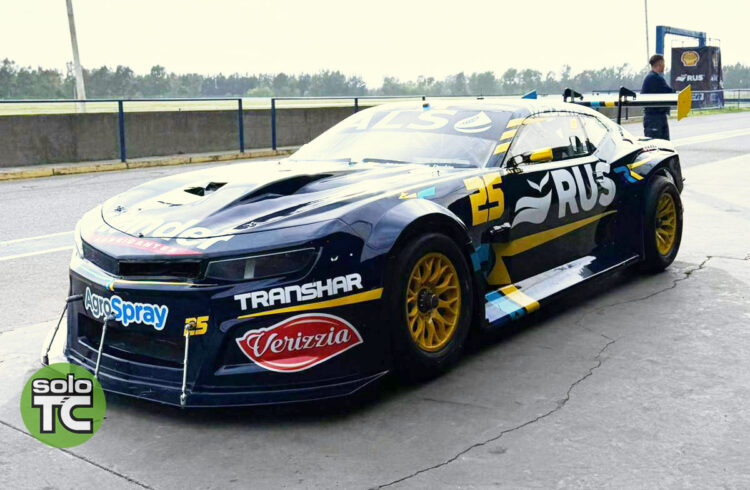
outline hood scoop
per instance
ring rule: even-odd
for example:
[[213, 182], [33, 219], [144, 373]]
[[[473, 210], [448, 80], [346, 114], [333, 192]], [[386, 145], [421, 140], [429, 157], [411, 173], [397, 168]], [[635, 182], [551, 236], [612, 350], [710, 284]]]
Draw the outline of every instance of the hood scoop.
[[240, 200], [235, 204], [245, 204], [287, 196], [294, 195], [303, 188], [313, 182], [332, 177], [337, 173], [321, 173], [323, 174], [305, 175], [299, 175], [290, 177], [267, 184], [254, 190]]
[[185, 193], [186, 192], [202, 197], [213, 192], [226, 185], [226, 182], [211, 182], [204, 187], [198, 186], [185, 189]]
[[[209, 195], [226, 185], [226, 182], [210, 182], [204, 186], [199, 185], [182, 189], [177, 189], [162, 194], [154, 199], [155, 203], [169, 207], [174, 207], [192, 204]], [[144, 203], [138, 210], [149, 209], [149, 205]]]

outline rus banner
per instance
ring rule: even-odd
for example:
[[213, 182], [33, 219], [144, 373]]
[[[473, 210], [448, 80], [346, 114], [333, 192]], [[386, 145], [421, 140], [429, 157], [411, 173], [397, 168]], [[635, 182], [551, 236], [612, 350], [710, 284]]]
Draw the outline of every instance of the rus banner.
[[672, 87], [678, 91], [690, 85], [693, 91], [693, 107], [723, 107], [723, 85], [720, 48], [715, 46], [707, 46], [700, 48], [696, 47], [690, 48], [684, 47], [672, 48], [671, 79]]

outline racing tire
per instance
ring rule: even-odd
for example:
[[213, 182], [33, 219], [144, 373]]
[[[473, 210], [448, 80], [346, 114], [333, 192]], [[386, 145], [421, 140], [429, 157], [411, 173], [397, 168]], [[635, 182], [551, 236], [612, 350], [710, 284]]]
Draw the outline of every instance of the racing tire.
[[646, 272], [659, 272], [668, 267], [674, 260], [680, 247], [683, 225], [683, 210], [679, 191], [672, 181], [662, 176], [656, 176], [649, 182], [645, 195], [645, 202], [643, 228], [645, 259], [641, 268]]
[[394, 370], [398, 377], [407, 382], [417, 382], [432, 378], [443, 372], [458, 359], [470, 329], [473, 304], [473, 294], [471, 286], [471, 273], [464, 255], [457, 244], [445, 235], [431, 233], [414, 239], [397, 251], [392, 263], [385, 315], [392, 332], [393, 362]]

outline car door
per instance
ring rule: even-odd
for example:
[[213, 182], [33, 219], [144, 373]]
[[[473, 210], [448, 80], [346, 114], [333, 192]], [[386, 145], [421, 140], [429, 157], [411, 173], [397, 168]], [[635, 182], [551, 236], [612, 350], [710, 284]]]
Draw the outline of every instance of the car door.
[[562, 265], [590, 253], [594, 247], [598, 225], [607, 214], [615, 193], [614, 183], [608, 176], [609, 168], [594, 155], [578, 114], [574, 112], [546, 112], [531, 116], [524, 121], [512, 143], [504, 163], [506, 175], [503, 179], [508, 221], [502, 224], [491, 237], [495, 261], [487, 275], [490, 286], [514, 283]]
[[627, 171], [628, 158], [617, 160], [617, 155], [628, 155], [627, 151], [623, 151], [623, 146], [632, 146], [632, 142], [623, 137], [618, 126], [599, 114], [578, 114], [587, 136], [589, 148], [598, 161], [597, 165], [608, 171], [607, 176], [613, 181], [615, 196], [608, 209], [615, 212], [606, 218], [597, 230], [596, 240], [593, 244], [594, 252], [599, 256], [606, 255], [623, 260], [637, 253], [640, 249], [640, 214], [641, 204], [636, 194], [629, 188], [633, 179], [622, 178]]

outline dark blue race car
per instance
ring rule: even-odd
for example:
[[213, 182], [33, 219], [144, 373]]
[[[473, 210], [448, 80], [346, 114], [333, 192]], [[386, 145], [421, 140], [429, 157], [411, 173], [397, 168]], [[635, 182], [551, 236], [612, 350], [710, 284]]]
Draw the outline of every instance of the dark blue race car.
[[653, 271], [668, 267], [678, 252], [682, 229], [680, 158], [668, 141], [638, 139], [595, 111], [575, 104], [520, 100], [385, 104], [356, 113], [282, 161], [237, 164], [185, 173], [152, 181], [115, 197], [85, 215], [76, 228], [76, 250], [70, 266], [70, 298], [64, 359], [96, 371], [104, 390], [164, 403], [188, 406], [230, 406], [320, 399], [350, 394], [392, 370], [415, 379], [436, 375], [456, 360], [471, 329], [493, 329], [541, 308], [552, 296], [600, 274], [635, 263]]

